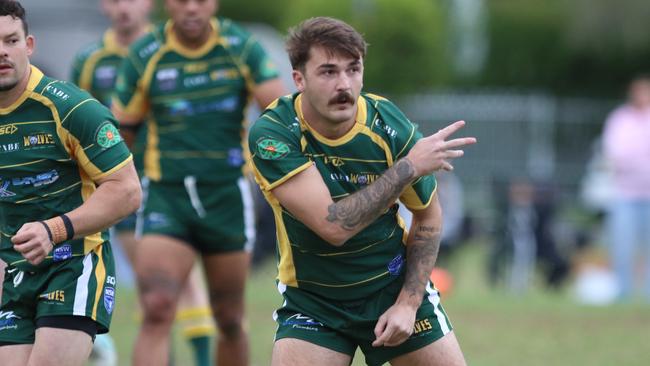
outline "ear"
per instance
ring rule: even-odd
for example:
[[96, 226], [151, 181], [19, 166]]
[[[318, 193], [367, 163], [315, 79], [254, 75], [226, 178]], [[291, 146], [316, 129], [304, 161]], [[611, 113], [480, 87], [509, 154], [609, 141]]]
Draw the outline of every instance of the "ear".
[[294, 69], [292, 72], [292, 77], [297, 89], [299, 92], [303, 92], [305, 88], [305, 78], [303, 74], [299, 71]]
[[29, 34], [26, 38], [27, 55], [28, 57], [32, 55], [34, 50], [35, 40], [34, 36], [30, 35]]

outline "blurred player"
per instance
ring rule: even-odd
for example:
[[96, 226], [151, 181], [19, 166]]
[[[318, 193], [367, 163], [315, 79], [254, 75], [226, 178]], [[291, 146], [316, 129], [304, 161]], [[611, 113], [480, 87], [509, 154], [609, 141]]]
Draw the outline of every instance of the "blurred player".
[[[105, 105], [110, 106], [112, 94], [114, 90], [117, 73], [122, 60], [128, 54], [128, 46], [152, 28], [149, 23], [149, 15], [152, 5], [150, 0], [101, 0], [102, 9], [111, 22], [111, 26], [100, 40], [89, 45], [79, 52], [73, 65], [72, 80], [82, 88], [87, 90]], [[183, 335], [189, 342], [193, 350], [197, 366], [211, 365], [211, 338], [216, 331], [212, 320], [206, 288], [201, 275], [200, 265], [197, 263], [183, 290], [177, 316], [181, 326]], [[115, 225], [114, 230], [131, 264], [134, 260], [137, 243], [135, 235], [136, 215], [134, 214]], [[146, 127], [138, 131], [136, 142], [132, 147], [136, 167], [141, 176], [143, 165], [143, 150], [146, 137]], [[92, 359], [116, 359], [115, 352], [109, 348], [113, 343], [109, 340], [100, 340], [95, 343]]]
[[244, 287], [249, 267], [249, 254], [255, 233], [250, 188], [243, 174], [245, 158], [242, 149], [246, 130], [244, 114], [247, 105], [252, 98], [263, 107], [285, 92], [277, 71], [258, 42], [231, 20], [213, 17], [218, 5], [216, 0], [166, 0], [165, 5], [171, 19], [134, 44], [118, 76], [116, 98], [112, 106], [124, 129], [134, 129], [146, 119], [148, 131], [145, 152], [145, 175], [150, 181], [144, 206], [143, 236], [136, 255], [135, 265], [144, 313], [144, 321], [135, 346], [134, 365], [165, 365], [167, 361], [169, 334], [177, 301], [182, 297], [180, 289], [199, 254], [202, 259], [207, 277], [212, 308], [219, 331], [217, 346], [217, 361], [219, 365], [248, 365], [248, 339], [244, 325]]

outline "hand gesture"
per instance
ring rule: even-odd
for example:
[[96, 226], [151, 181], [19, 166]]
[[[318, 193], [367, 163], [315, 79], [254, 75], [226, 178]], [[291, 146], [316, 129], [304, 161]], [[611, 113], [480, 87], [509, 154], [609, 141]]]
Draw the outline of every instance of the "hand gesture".
[[411, 307], [406, 305], [394, 304], [385, 312], [379, 318], [374, 330], [376, 338], [371, 345], [374, 347], [386, 346], [391, 347], [397, 346], [407, 340], [413, 331], [417, 309]]
[[412, 163], [416, 177], [427, 175], [441, 169], [449, 171], [454, 170], [449, 161], [451, 159], [460, 157], [464, 154], [463, 150], [456, 150], [455, 148], [475, 143], [476, 139], [472, 137], [460, 138], [445, 141], [451, 135], [460, 129], [465, 125], [465, 121], [457, 121], [440, 130], [436, 133], [427, 137], [421, 139], [415, 144], [406, 157]]
[[37, 265], [42, 262], [45, 258], [53, 249], [53, 244], [43, 224], [39, 222], [30, 222], [23, 225], [11, 239], [15, 250], [21, 253], [26, 260], [33, 265]]

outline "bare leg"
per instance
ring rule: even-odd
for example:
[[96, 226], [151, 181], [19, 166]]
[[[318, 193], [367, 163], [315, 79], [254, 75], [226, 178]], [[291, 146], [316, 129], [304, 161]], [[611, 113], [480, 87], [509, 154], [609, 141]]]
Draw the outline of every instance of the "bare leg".
[[27, 365], [33, 346], [32, 344], [27, 344], [23, 345], [14, 345], [4, 346], [0, 347], [0, 365], [11, 365], [22, 366]]
[[452, 331], [436, 341], [420, 349], [398, 357], [390, 361], [390, 364], [394, 366], [466, 366], [465, 360], [454, 333]]
[[30, 366], [57, 366], [61, 365], [78, 366], [86, 365], [92, 346], [92, 339], [87, 333], [76, 330], [43, 327], [36, 330], [36, 337], [28, 364]]
[[271, 366], [300, 366], [304, 365], [315, 366], [349, 366], [352, 360], [351, 356], [320, 346], [298, 339], [288, 338], [284, 338], [275, 342], [273, 350]]

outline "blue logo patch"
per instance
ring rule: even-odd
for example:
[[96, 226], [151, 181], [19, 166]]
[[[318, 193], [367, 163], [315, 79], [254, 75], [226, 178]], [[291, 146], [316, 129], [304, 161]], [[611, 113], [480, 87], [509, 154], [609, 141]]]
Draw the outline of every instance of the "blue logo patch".
[[389, 262], [388, 266], [388, 270], [391, 275], [396, 276], [400, 274], [404, 263], [404, 259], [402, 255], [400, 254], [399, 254]]
[[242, 150], [238, 148], [233, 148], [228, 150], [228, 154], [227, 161], [230, 166], [237, 167], [241, 166], [244, 162], [244, 159], [242, 154]]
[[114, 305], [115, 289], [112, 287], [106, 287], [104, 291], [104, 306], [106, 310], [111, 315], [114, 307]]
[[64, 244], [62, 245], [58, 245], [54, 248], [52, 256], [53, 256], [53, 261], [56, 262], [63, 261], [68, 259], [72, 257], [72, 248], [70, 244]]

